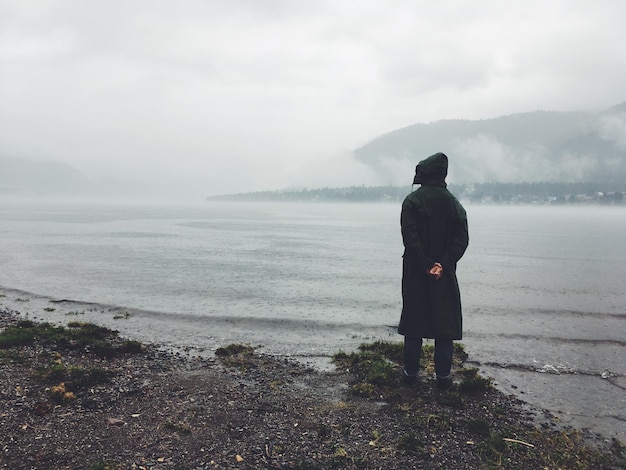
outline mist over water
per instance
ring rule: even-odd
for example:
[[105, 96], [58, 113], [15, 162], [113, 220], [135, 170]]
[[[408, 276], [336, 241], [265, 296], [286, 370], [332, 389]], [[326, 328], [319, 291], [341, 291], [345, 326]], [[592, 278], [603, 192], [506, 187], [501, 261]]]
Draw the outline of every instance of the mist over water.
[[[0, 302], [42, 319], [68, 321], [67, 309], [81, 312], [81, 320], [102, 323], [137, 338], [169, 345], [211, 349], [231, 342], [250, 342], [272, 353], [307, 357], [326, 356], [373, 339], [401, 341], [395, 330], [401, 307], [400, 287], [402, 247], [398, 204], [269, 204], [211, 203], [197, 206], [28, 205], [6, 204], [0, 206], [0, 283], [6, 296]], [[606, 394], [605, 404], [586, 410], [585, 419], [601, 419], [608, 432], [623, 432], [615, 406], [624, 405], [626, 293], [622, 287], [626, 272], [626, 219], [622, 208], [467, 205], [471, 245], [457, 268], [464, 310], [464, 338], [471, 360], [492, 372], [504, 387], [526, 385], [528, 396], [545, 405], [580, 411], [589, 405], [589, 392]], [[568, 405], [550, 402], [547, 390], [563, 377], [577, 382]], [[121, 310], [132, 314], [126, 320], [113, 319]], [[73, 302], [49, 303], [65, 298]], [[53, 305], [55, 312], [43, 310]]]

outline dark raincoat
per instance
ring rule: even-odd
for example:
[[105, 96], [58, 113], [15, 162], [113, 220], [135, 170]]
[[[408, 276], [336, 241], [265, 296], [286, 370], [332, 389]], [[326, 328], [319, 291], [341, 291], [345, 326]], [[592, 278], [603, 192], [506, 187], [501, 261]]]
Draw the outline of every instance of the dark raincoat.
[[[397, 333], [410, 337], [462, 339], [462, 317], [460, 293], [456, 275], [456, 265], [463, 255], [468, 245], [468, 229], [466, 212], [462, 205], [446, 188], [445, 178], [447, 174], [448, 160], [445, 154], [438, 153], [418, 163], [414, 183], [422, 186], [407, 196], [402, 204], [401, 221], [401, 230], [404, 245], [402, 287], [403, 308]], [[443, 267], [443, 275], [438, 281], [428, 276], [427, 271], [438, 261]]]

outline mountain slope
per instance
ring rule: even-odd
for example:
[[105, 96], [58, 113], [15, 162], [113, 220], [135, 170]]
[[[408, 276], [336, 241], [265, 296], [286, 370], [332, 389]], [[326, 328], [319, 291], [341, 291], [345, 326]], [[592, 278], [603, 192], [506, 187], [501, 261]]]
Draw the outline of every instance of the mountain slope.
[[29, 195], [67, 195], [85, 192], [89, 187], [89, 179], [77, 169], [69, 164], [57, 161], [43, 161], [19, 158], [0, 157], [0, 194]]
[[456, 182], [515, 181], [626, 181], [626, 102], [599, 113], [536, 111], [483, 120], [445, 120], [405, 127], [380, 136], [353, 152], [357, 159], [373, 167], [383, 178], [385, 184], [397, 184], [410, 178], [410, 173], [418, 161], [438, 151], [446, 153], [451, 158], [450, 178]]

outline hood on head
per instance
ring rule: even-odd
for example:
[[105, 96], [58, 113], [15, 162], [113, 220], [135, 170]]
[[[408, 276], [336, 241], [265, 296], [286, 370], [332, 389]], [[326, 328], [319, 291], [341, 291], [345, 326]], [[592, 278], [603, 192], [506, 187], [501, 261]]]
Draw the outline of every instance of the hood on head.
[[448, 157], [443, 153], [437, 153], [419, 162], [416, 168], [413, 184], [445, 184], [445, 179], [447, 175], [448, 163]]

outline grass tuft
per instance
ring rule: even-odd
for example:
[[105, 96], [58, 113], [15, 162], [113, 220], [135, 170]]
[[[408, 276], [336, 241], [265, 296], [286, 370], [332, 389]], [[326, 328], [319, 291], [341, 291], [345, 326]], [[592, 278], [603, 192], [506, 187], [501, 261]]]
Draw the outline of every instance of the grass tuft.
[[123, 354], [135, 354], [143, 351], [143, 346], [138, 341], [125, 341], [118, 345], [115, 341], [119, 332], [90, 323], [78, 322], [69, 322], [66, 327], [60, 326], [54, 326], [48, 323], [35, 323], [26, 319], [4, 329], [0, 334], [0, 349], [6, 349], [38, 343], [70, 349], [83, 348], [87, 351], [101, 357], [108, 358]]
[[255, 366], [251, 360], [254, 355], [254, 348], [247, 344], [234, 344], [234, 343], [227, 346], [218, 348], [215, 352], [215, 354], [225, 366], [238, 368], [243, 371], [247, 370]]
[[333, 362], [338, 365], [348, 370], [356, 376], [358, 382], [379, 386], [389, 386], [397, 384], [397, 368], [378, 351], [364, 351], [366, 352], [348, 354], [344, 353], [339, 353], [333, 356]]
[[458, 389], [463, 393], [468, 394], [481, 394], [492, 388], [492, 384], [491, 379], [480, 376], [477, 368], [461, 368], [458, 373], [463, 377]]

